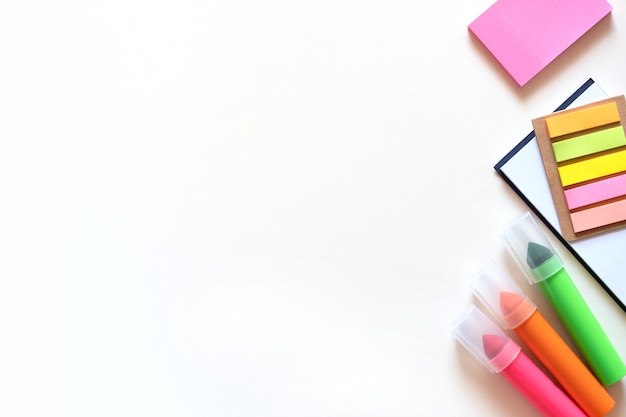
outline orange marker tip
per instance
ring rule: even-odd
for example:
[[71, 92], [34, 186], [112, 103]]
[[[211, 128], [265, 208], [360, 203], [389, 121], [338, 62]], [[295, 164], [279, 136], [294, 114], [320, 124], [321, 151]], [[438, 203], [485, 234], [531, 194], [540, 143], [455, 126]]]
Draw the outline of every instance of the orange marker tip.
[[503, 315], [508, 315], [514, 311], [524, 302], [526, 298], [522, 295], [505, 291], [501, 291], [500, 294], [500, 305], [501, 311]]

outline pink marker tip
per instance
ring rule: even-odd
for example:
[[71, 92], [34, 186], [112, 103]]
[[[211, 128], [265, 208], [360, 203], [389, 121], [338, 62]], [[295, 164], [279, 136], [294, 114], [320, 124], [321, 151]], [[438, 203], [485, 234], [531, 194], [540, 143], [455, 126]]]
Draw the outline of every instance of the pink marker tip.
[[488, 359], [493, 359], [503, 348], [507, 344], [507, 339], [503, 337], [498, 335], [488, 334], [484, 334], [482, 337], [483, 347], [485, 354]]

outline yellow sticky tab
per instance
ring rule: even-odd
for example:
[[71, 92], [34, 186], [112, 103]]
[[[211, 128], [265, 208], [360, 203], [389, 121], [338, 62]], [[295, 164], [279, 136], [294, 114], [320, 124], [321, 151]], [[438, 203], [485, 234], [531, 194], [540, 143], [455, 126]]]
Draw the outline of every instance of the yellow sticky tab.
[[609, 102], [577, 110], [568, 111], [561, 114], [546, 117], [545, 121], [549, 136], [553, 138], [612, 123], [619, 122], [620, 118], [617, 106], [615, 102]]
[[563, 187], [598, 178], [620, 172], [626, 171], [626, 149], [618, 152], [614, 152], [606, 155], [599, 156], [595, 158], [559, 167], [558, 169]]

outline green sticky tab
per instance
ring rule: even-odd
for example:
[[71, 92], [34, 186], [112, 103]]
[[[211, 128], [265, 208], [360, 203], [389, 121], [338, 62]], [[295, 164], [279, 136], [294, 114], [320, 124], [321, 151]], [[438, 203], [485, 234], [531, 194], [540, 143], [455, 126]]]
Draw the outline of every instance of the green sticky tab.
[[557, 163], [564, 161], [585, 156], [626, 145], [626, 137], [622, 125], [617, 127], [606, 129], [565, 140], [553, 143], [553, 149]]

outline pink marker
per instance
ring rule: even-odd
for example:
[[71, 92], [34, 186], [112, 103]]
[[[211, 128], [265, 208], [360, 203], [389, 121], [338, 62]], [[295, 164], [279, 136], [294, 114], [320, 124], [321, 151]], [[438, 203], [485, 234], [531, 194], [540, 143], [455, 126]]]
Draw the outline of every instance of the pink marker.
[[498, 326], [473, 305], [458, 318], [453, 329], [453, 333], [456, 339], [492, 373], [499, 373], [510, 383], [536, 408], [546, 417], [582, 417], [586, 416], [574, 402], [559, 388], [522, 352], [520, 347], [503, 332]]

